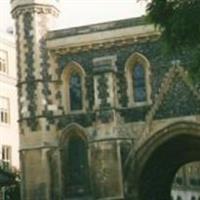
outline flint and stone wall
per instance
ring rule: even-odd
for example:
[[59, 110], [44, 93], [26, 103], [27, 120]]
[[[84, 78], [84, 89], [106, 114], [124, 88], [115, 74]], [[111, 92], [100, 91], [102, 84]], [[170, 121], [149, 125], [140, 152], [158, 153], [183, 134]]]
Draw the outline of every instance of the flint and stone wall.
[[[50, 4], [43, 5], [35, 1], [30, 4], [21, 5], [19, 0], [19, 7], [14, 7], [13, 14], [16, 19], [18, 70], [18, 78], [20, 129], [20, 146], [22, 177], [22, 200], [67, 199], [64, 195], [63, 175], [62, 160], [62, 143], [70, 132], [81, 132], [87, 137], [91, 192], [87, 197], [79, 197], [79, 199], [97, 199], [105, 200], [114, 199], [119, 200], [126, 199], [126, 188], [124, 184], [123, 170], [126, 159], [131, 147], [135, 146], [146, 123], [146, 116], [151, 109], [160, 93], [162, 82], [171, 67], [172, 58], [161, 55], [161, 45], [159, 40], [144, 39], [139, 41], [133, 40], [123, 43], [114, 42], [108, 46], [102, 44], [98, 49], [92, 48], [86, 51], [80, 47], [79, 51], [57, 54], [53, 49], [48, 49], [47, 45], [51, 38], [47, 37], [48, 27], [51, 17], [57, 14], [55, 8]], [[195, 120], [200, 111], [200, 102], [179, 75], [173, 82], [172, 86], [165, 98], [163, 98], [153, 120], [155, 129], [159, 129], [165, 125], [181, 119]], [[129, 102], [133, 97], [129, 96], [125, 71], [125, 65], [128, 58], [134, 53], [138, 53], [146, 57], [150, 64], [149, 87], [151, 91], [150, 96], [151, 101], [143, 105], [130, 107]], [[78, 63], [85, 73], [83, 89], [84, 93], [84, 109], [80, 112], [69, 112], [66, 108], [66, 92], [63, 86], [65, 82], [63, 75], [65, 69], [72, 64], [69, 63]], [[115, 29], [121, 29], [131, 26], [141, 26], [141, 20], [137, 23], [132, 20], [119, 21]], [[179, 56], [183, 63], [183, 67], [188, 68], [189, 55], [185, 53]], [[107, 29], [111, 35], [115, 36], [112, 29]], [[68, 29], [69, 37], [77, 34], [75, 30], [72, 35]], [[125, 37], [127, 33], [122, 31], [120, 37]], [[63, 42], [67, 42], [67, 38], [63, 37]], [[54, 38], [61, 37], [55, 33]]]

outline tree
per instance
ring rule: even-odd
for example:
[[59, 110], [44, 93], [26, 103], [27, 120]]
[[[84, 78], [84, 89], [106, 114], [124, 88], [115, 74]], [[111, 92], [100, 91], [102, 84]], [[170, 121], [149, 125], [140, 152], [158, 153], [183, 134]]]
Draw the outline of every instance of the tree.
[[174, 53], [183, 49], [190, 49], [191, 53], [193, 56], [192, 60], [194, 61], [190, 70], [191, 74], [195, 80], [200, 81], [199, 74], [200, 76], [200, 15], [200, 0], [142, 0], [147, 2], [147, 8], [146, 6], [147, 14], [147, 18], [156, 25], [160, 29], [162, 33], [161, 38], [165, 45], [165, 49], [167, 52]]

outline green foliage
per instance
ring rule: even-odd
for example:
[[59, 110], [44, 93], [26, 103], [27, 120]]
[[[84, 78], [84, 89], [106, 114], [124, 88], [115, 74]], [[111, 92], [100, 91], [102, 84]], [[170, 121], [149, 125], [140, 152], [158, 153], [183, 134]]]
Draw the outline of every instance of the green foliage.
[[192, 66], [190, 70], [191, 74], [193, 80], [200, 80], [198, 77], [200, 74], [200, 20], [199, 22], [200, 16], [200, 0], [150, 0], [152, 1], [147, 0], [147, 19], [152, 22], [158, 27], [159, 27], [162, 32], [161, 38], [163, 42], [165, 49], [168, 53], [175, 54], [181, 50], [186, 48], [191, 52], [193, 57], [192, 62]]
[[185, 46], [194, 46], [200, 42], [200, 21], [198, 20], [200, 17], [200, 0], [153, 0], [147, 4], [147, 11], [149, 19], [161, 28], [163, 34], [162, 35], [163, 39], [169, 44], [172, 49], [176, 49]]

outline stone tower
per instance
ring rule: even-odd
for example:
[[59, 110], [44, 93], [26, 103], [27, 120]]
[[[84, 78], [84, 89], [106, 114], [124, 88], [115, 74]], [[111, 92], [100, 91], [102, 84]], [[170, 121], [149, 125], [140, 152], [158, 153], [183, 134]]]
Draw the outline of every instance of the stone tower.
[[[58, 15], [57, 2], [56, 0], [11, 0], [12, 8], [12, 15], [16, 22], [17, 48], [18, 72], [18, 84], [19, 106], [20, 141], [20, 156], [23, 182], [22, 187], [22, 199], [26, 200], [31, 199], [48, 199], [49, 191], [48, 180], [49, 176], [47, 166], [46, 168], [47, 157], [47, 153], [49, 146], [46, 137], [47, 128], [46, 125], [46, 117], [49, 113], [48, 104], [49, 101], [48, 96], [50, 93], [47, 86], [50, 84], [48, 70], [50, 66], [49, 59], [49, 54], [46, 48], [46, 34], [54, 19]], [[27, 165], [23, 164], [25, 163], [30, 163]]]

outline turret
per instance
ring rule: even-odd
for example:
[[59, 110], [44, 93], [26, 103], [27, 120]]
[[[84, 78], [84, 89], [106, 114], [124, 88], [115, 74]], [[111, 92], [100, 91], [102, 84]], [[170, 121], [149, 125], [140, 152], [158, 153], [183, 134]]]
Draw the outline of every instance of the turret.
[[[48, 69], [50, 65], [49, 62], [49, 56], [46, 47], [46, 40], [45, 36], [56, 16], [58, 16], [57, 1], [55, 0], [12, 0], [12, 14], [16, 21], [17, 50], [18, 74], [19, 101], [20, 107], [20, 119], [23, 125], [23, 119], [25, 119], [31, 131], [37, 131], [40, 125], [36, 117], [44, 115], [47, 110], [48, 96], [48, 77], [49, 79]], [[23, 133], [23, 127], [22, 130]]]
[[49, 72], [50, 64], [50, 56], [46, 46], [46, 36], [49, 29], [59, 13], [57, 6], [58, 6], [58, 1], [54, 0], [11, 0], [12, 11], [12, 15], [16, 23], [16, 37], [17, 51], [18, 87], [19, 116], [20, 138], [20, 158], [22, 174], [22, 200], [33, 199], [43, 199], [41, 200], [49, 199], [50, 194], [49, 191], [49, 181], [47, 152], [49, 151], [49, 145], [45, 142], [44, 135], [47, 135], [47, 120], [49, 112], [48, 108], [50, 91], [49, 87], [50, 81], [50, 76]]

